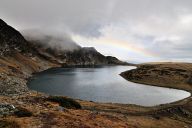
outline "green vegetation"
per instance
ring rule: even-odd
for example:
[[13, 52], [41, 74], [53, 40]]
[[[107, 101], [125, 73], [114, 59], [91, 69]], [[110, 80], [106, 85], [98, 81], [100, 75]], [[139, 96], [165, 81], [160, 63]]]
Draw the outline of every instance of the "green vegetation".
[[60, 106], [71, 109], [71, 108], [74, 109], [81, 109], [82, 108], [80, 104], [74, 100], [73, 99], [60, 96], [51, 96], [46, 99], [49, 101], [59, 103]]
[[20, 107], [16, 109], [18, 110], [13, 113], [18, 117], [28, 117], [32, 116], [32, 112], [31, 112], [25, 108]]

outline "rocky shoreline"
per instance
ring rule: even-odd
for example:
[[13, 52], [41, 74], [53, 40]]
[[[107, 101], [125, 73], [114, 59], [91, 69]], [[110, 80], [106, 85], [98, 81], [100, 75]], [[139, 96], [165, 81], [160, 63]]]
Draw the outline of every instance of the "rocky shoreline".
[[16, 77], [12, 76], [9, 76], [3, 73], [1, 73], [0, 76], [1, 79], [0, 84], [1, 89], [0, 91], [0, 95], [4, 95], [9, 96], [22, 94], [23, 93], [29, 91], [26, 85], [26, 80]]
[[[191, 97], [184, 99], [184, 100], [169, 104], [152, 107], [145, 107], [133, 105], [113, 104], [96, 103], [87, 101], [75, 100], [83, 107], [80, 109], [62, 107], [59, 102], [54, 102], [47, 100], [50, 96], [42, 93], [40, 93], [26, 89], [24, 89], [23, 93], [19, 93], [16, 95], [12, 93], [0, 96], [1, 103], [0, 106], [0, 113], [1, 115], [0, 120], [0, 124], [3, 124], [8, 127], [12, 127], [13, 124], [9, 124], [14, 122], [14, 125], [18, 126], [18, 128], [31, 127], [68, 127], [77, 127], [81, 126], [86, 127], [123, 127], [146, 127], [152, 126], [156, 126], [156, 122], [159, 122], [159, 127], [166, 127], [168, 128], [172, 125], [177, 123], [178, 127], [183, 127], [185, 126], [190, 128], [192, 124], [191, 120], [192, 118], [192, 110], [191, 112], [192, 99]], [[13, 88], [15, 84], [14, 76], [5, 76], [3, 74], [1, 75], [7, 79], [4, 84], [11, 83]], [[32, 75], [30, 74], [24, 76], [26, 77], [16, 79], [19, 86], [19, 81], [26, 87], [27, 78]], [[54, 123], [49, 121], [52, 117], [57, 118]], [[65, 102], [65, 97], [57, 97], [57, 99], [60, 99]], [[140, 119], [140, 122], [136, 124], [130, 121], [135, 121]], [[27, 124], [21, 124], [24, 122], [21, 120], [26, 120]], [[78, 116], [74, 113], [78, 112]], [[99, 119], [99, 121], [95, 121], [95, 119]], [[133, 75], [135, 75], [136, 69]], [[132, 74], [132, 71], [128, 72]], [[64, 121], [66, 123], [60, 123]], [[41, 120], [39, 122], [36, 120]], [[142, 81], [139, 82], [142, 83]]]
[[[43, 71], [43, 70], [48, 69], [48, 67], [47, 67], [44, 69], [43, 64], [41, 69], [39, 66], [37, 69], [33, 71], [33, 69], [27, 69], [26, 67], [26, 72], [18, 71], [20, 72], [15, 72], [14, 70], [22, 68], [25, 68], [23, 65], [23, 64], [16, 67], [12, 67], [10, 68], [9, 64], [13, 64], [11, 61], [10, 63], [6, 60], [8, 65], [1, 67], [0, 66], [0, 70], [2, 70], [4, 71], [0, 73], [0, 80], [1, 78], [0, 85], [1, 89], [0, 91], [0, 95], [10, 96], [19, 95], [24, 94], [22, 93], [30, 92], [30, 91], [27, 86], [27, 82], [28, 78], [33, 74], [31, 73], [38, 72]], [[15, 63], [17, 63], [16, 61]]]

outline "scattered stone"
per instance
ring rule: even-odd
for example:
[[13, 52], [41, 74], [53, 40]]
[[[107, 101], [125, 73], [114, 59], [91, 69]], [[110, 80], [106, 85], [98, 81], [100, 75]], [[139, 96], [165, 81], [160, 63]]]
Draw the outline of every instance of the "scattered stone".
[[57, 107], [58, 111], [65, 111], [65, 108], [61, 106], [59, 106]]
[[14, 113], [16, 109], [14, 105], [10, 104], [0, 104], [0, 117], [4, 116], [11, 115]]
[[26, 80], [24, 80], [24, 79], [13, 76], [10, 76], [6, 74], [1, 73], [0, 75], [0, 79], [3, 79], [0, 82], [0, 95], [4, 95], [9, 96], [18, 95], [28, 91], [28, 89], [26, 85]]

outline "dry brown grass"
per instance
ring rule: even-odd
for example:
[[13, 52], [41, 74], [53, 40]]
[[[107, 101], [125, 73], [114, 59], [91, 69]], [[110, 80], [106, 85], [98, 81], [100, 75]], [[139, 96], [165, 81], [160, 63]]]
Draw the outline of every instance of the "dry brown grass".
[[125, 78], [129, 80], [134, 82], [139, 83], [157, 86], [168, 87], [173, 88], [186, 90], [191, 91], [192, 89], [192, 84], [189, 84], [188, 80], [192, 78], [192, 64], [190, 63], [159, 63], [157, 64], [144, 64], [138, 65], [138, 68], [134, 70], [126, 72], [123, 72], [121, 75]]
[[[26, 109], [33, 113], [33, 115], [29, 117], [19, 117], [15, 115], [2, 118], [5, 119], [4, 120], [17, 123], [21, 128], [31, 127], [35, 127], [40, 126], [46, 128], [58, 127], [65, 128], [80, 128], [78, 127], [87, 128], [101, 128], [101, 127], [120, 128], [170, 128], [174, 126], [176, 128], [180, 128], [192, 125], [190, 122], [190, 119], [186, 118], [181, 115], [174, 115], [170, 113], [162, 115], [159, 113], [155, 114], [160, 117], [158, 118], [152, 114], [162, 109], [166, 108], [169, 106], [158, 107], [144, 107], [132, 105], [112, 104], [98, 103], [83, 101], [78, 101], [81, 105], [83, 109], [68, 109], [66, 108], [62, 111], [58, 109], [59, 104], [51, 102], [46, 100], [47, 97], [42, 94], [33, 92], [22, 96], [16, 97], [16, 99], [8, 97], [0, 97], [0, 99], [3, 103], [5, 101], [13, 104], [17, 107], [21, 107]], [[179, 104], [181, 105], [186, 104], [190, 109], [191, 107], [184, 102]], [[17, 104], [17, 102], [22, 102], [22, 104]], [[175, 106], [171, 105], [170, 106]]]
[[[184, 113], [177, 111], [178, 106], [181, 107], [181, 110], [185, 110], [191, 113], [192, 111], [192, 104], [191, 100], [186, 99], [186, 100], [175, 103], [162, 106], [152, 107], [143, 107], [134, 105], [112, 104], [98, 103], [76, 100], [81, 104], [82, 108], [81, 110], [64, 108], [63, 112], [59, 109], [59, 103], [51, 102], [47, 100], [47, 96], [43, 94], [35, 92], [30, 92], [23, 95], [18, 96], [14, 97], [10, 97], [0, 96], [0, 101], [3, 103], [9, 103], [14, 105], [19, 108], [23, 108], [33, 113], [28, 117], [19, 117], [16, 115], [9, 116], [0, 118], [0, 120], [4, 120], [10, 123], [10, 127], [13, 122], [17, 126], [23, 128], [37, 127], [48, 128], [56, 127], [67, 128], [109, 128], [171, 128], [177, 128], [188, 127], [192, 126], [192, 118], [186, 117]], [[23, 72], [33, 72], [43, 65], [43, 62], [39, 63], [38, 59], [34, 60], [25, 56], [17, 55], [17, 60], [11, 58], [7, 59], [3, 58], [0, 58], [0, 63], [5, 65], [0, 67], [0, 71], [7, 73], [5, 74], [18, 75], [10, 67], [18, 69], [24, 69], [21, 75], [22, 76]], [[183, 67], [187, 70], [191, 70], [191, 65], [189, 64], [183, 65], [181, 66], [177, 64], [171, 67], [179, 68], [183, 68]], [[159, 65], [158, 69], [166, 68], [167, 65]], [[170, 108], [175, 113], [169, 112]], [[173, 86], [174, 88], [178, 88], [177, 86]], [[53, 66], [50, 62], [50, 67]], [[181, 87], [188, 88], [183, 86]], [[169, 63], [168, 67], [170, 67]]]

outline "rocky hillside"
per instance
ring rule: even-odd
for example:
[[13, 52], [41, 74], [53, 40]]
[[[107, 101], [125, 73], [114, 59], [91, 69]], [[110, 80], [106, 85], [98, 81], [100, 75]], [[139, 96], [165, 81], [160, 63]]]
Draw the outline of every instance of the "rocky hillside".
[[48, 39], [41, 40], [35, 41], [26, 41], [24, 37], [16, 30], [10, 26], [6, 24], [3, 20], [0, 20], [0, 54], [3, 55], [7, 55], [11, 56], [14, 52], [24, 53], [33, 56], [37, 57], [41, 57], [52, 62], [56, 63], [56, 62], [63, 65], [94, 65], [115, 64], [127, 64], [124, 62], [120, 62], [117, 58], [111, 57], [107, 57], [101, 54], [94, 48], [89, 48], [85, 47], [83, 48], [75, 44], [73, 44], [76, 48], [73, 50], [64, 50], [57, 48], [60, 46], [56, 47], [53, 47], [48, 45], [47, 46], [45, 41], [48, 41], [48, 43], [53, 43], [49, 40], [56, 41], [61, 41], [56, 38], [48, 36], [47, 37]]
[[[41, 71], [52, 67], [78, 65], [97, 65], [120, 64], [127, 64], [120, 61], [114, 57], [107, 57], [101, 54], [94, 48], [89, 48], [85, 47], [83, 48], [75, 44], [76, 49], [72, 50], [68, 50], [58, 49], [58, 47], [52, 47], [48, 45], [45, 45], [45, 42], [41, 42], [41, 40], [37, 41], [28, 41], [16, 30], [10, 26], [6, 24], [3, 20], [0, 20], [0, 77], [0, 88], [1, 86], [0, 94], [6, 95], [13, 94], [17, 94], [22, 93], [28, 91], [26, 84], [26, 80], [32, 73]], [[48, 40], [53, 40], [50, 36]]]
[[10, 54], [11, 52], [16, 51], [21, 52], [25, 52], [25, 51], [30, 49], [27, 44], [27, 42], [21, 34], [16, 30], [10, 26], [6, 24], [3, 20], [0, 19], [0, 55]]
[[[115, 65], [124, 65], [128, 64], [128, 63], [120, 61], [115, 57], [109, 56], [105, 56], [98, 52], [95, 48], [91, 47], [81, 47], [77, 45], [74, 47], [77, 47], [73, 50], [62, 50], [64, 49], [53, 46], [55, 47], [50, 47], [49, 45], [45, 45], [44, 41], [41, 40], [37, 41], [31, 40], [29, 41], [33, 48], [35, 52], [39, 54], [38, 55], [48, 60], [50, 60], [55, 63], [58, 63], [64, 66], [66, 66], [71, 65], [69, 66], [76, 65], [106, 65], [110, 64]], [[52, 40], [54, 40], [53, 38]]]

